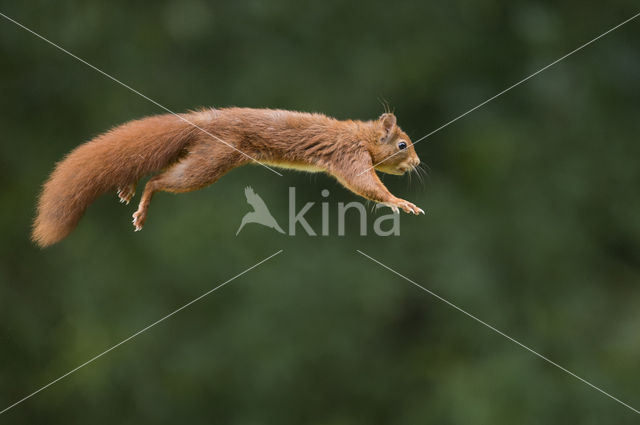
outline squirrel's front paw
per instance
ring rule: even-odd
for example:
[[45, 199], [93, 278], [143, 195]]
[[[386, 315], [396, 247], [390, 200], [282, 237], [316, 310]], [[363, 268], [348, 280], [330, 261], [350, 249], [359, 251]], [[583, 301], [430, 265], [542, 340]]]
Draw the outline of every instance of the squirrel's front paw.
[[386, 204], [391, 207], [394, 212], [398, 213], [398, 208], [400, 208], [407, 213], [418, 215], [421, 214], [425, 214], [423, 210], [412, 203], [408, 201], [401, 199], [397, 199], [394, 201]]

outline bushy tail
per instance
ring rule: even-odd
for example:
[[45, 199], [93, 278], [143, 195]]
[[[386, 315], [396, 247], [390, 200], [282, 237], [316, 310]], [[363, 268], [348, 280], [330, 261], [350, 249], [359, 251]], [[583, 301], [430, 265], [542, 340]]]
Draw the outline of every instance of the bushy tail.
[[44, 247], [54, 244], [67, 237], [77, 225], [88, 206], [99, 196], [107, 191], [133, 183], [143, 176], [159, 171], [180, 158], [188, 144], [198, 136], [199, 130], [174, 115], [160, 115], [130, 122], [115, 128], [76, 148], [58, 164], [45, 184], [39, 198], [37, 213], [33, 226], [32, 238], [39, 246]]

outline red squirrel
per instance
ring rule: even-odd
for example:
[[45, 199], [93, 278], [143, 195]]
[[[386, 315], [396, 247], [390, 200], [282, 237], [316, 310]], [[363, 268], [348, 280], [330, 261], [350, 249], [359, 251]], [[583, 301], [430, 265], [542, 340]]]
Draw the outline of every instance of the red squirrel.
[[32, 239], [43, 248], [64, 239], [77, 225], [88, 206], [100, 195], [114, 189], [122, 202], [127, 203], [133, 198], [137, 181], [143, 176], [156, 173], [146, 184], [137, 210], [132, 217], [135, 229], [140, 230], [145, 222], [151, 198], [156, 191], [179, 193], [200, 189], [213, 183], [233, 168], [256, 161], [271, 166], [332, 174], [347, 189], [365, 198], [390, 207], [397, 213], [399, 207], [408, 213], [425, 213], [412, 203], [394, 196], [381, 182], [375, 171], [399, 175], [416, 169], [420, 161], [408, 136], [397, 126], [395, 115], [388, 113], [373, 121], [339, 120], [320, 114], [267, 109], [226, 108], [199, 110], [180, 115], [164, 114], [131, 121], [112, 129], [77, 147], [58, 163], [42, 190], [33, 226]]

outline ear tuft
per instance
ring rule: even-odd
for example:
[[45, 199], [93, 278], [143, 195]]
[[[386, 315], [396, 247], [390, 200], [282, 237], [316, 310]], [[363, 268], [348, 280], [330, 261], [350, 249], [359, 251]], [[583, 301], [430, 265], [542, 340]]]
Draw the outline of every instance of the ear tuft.
[[383, 129], [385, 133], [385, 139], [389, 137], [393, 133], [395, 129], [397, 120], [394, 114], [390, 113], [385, 113], [380, 116], [379, 121], [381, 122]]

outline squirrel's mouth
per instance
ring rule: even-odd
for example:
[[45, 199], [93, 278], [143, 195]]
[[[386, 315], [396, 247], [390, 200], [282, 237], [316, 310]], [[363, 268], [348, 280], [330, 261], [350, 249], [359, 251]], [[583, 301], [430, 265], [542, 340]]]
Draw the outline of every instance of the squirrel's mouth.
[[402, 162], [396, 167], [399, 172], [399, 174], [404, 174], [408, 172], [417, 172], [420, 161], [417, 157], [413, 158], [410, 158]]
[[375, 169], [386, 174], [397, 175], [404, 175], [405, 173], [413, 171], [415, 167], [406, 163], [402, 163], [395, 166], [379, 166]]
[[397, 175], [402, 175], [407, 171], [400, 168], [402, 167], [377, 166], [379, 167], [375, 167], [376, 170], [382, 172], [386, 174]]
[[410, 165], [406, 164], [401, 164], [395, 169], [399, 172], [396, 174], [402, 175], [408, 172], [410, 172], [414, 170], [414, 167]]
[[403, 163], [398, 165], [397, 170], [399, 175], [403, 175], [407, 173], [412, 173], [414, 172], [419, 174], [419, 160], [415, 161], [414, 161]]

